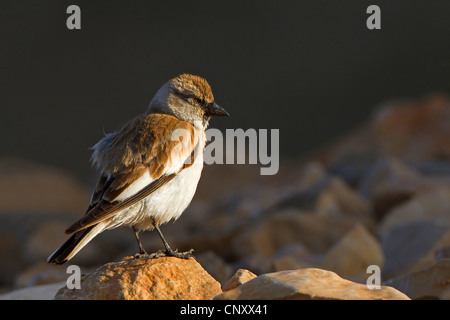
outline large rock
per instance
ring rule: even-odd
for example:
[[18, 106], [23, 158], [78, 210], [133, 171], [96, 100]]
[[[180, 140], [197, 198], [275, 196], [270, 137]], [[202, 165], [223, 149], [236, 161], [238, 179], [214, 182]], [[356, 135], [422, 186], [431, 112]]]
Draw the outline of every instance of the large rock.
[[414, 221], [433, 221], [439, 224], [450, 226], [450, 215], [448, 214], [450, 210], [450, 188], [446, 187], [442, 187], [436, 189], [427, 191], [419, 194], [408, 201], [390, 210], [380, 224], [378, 230], [381, 236], [385, 235], [392, 227]]
[[404, 159], [416, 160], [433, 159], [450, 159], [450, 103], [448, 98], [443, 96], [431, 96], [422, 100], [397, 102], [387, 104], [377, 110], [372, 123], [375, 140], [377, 146], [382, 153], [398, 156]]
[[33, 287], [41, 285], [51, 284], [52, 283], [66, 281], [69, 275], [66, 272], [66, 268], [56, 265], [47, 263], [44, 259], [42, 262], [32, 265], [18, 275], [15, 280], [15, 288], [20, 288]]
[[232, 277], [223, 285], [222, 290], [224, 291], [228, 291], [233, 289], [254, 278], [258, 276], [254, 274], [254, 273], [246, 269], [238, 269]]
[[373, 205], [376, 216], [380, 219], [390, 209], [408, 200], [419, 190], [426, 187], [426, 180], [421, 174], [398, 159], [391, 157], [387, 157], [379, 160], [368, 170], [361, 180], [359, 187], [361, 194], [365, 197], [370, 200]]
[[221, 283], [223, 283], [229, 279], [233, 272], [232, 267], [228, 264], [218, 255], [212, 251], [207, 251], [196, 255], [196, 259], [209, 274], [215, 279]]
[[299, 243], [292, 243], [278, 250], [271, 260], [271, 270], [268, 272], [274, 272], [278, 271], [299, 269], [311, 267], [318, 267], [323, 258], [321, 254], [312, 254], [303, 244]]
[[331, 270], [343, 276], [349, 277], [353, 280], [364, 280], [367, 276], [367, 268], [371, 265], [376, 265], [382, 269], [384, 264], [384, 255], [378, 240], [363, 226], [359, 224], [353, 228], [334, 246], [326, 254], [322, 262], [322, 267], [328, 270]]
[[439, 260], [430, 266], [422, 270], [401, 276], [397, 278], [389, 280], [384, 284], [394, 287], [403, 292], [413, 299], [435, 299], [450, 300], [450, 259], [447, 258]]
[[354, 221], [360, 221], [368, 225], [372, 225], [372, 214], [370, 204], [345, 182], [341, 179], [337, 177], [333, 177], [323, 189], [318, 196], [316, 202], [315, 210], [319, 215], [328, 216], [339, 218], [339, 217], [351, 219]]
[[135, 259], [131, 257], [126, 257], [120, 262], [105, 264], [94, 272], [81, 278], [81, 289], [75, 289], [61, 288], [54, 298], [58, 300], [78, 299], [101, 300], [208, 300], [221, 293], [221, 285], [205, 271], [195, 259], [181, 259], [173, 257], [163, 257], [155, 259]]
[[353, 223], [346, 220], [334, 217], [325, 217], [312, 212], [305, 212], [298, 210], [290, 209], [286, 209], [275, 213], [263, 220], [256, 223], [247, 230], [238, 235], [234, 238], [232, 243], [235, 254], [240, 258], [247, 257], [252, 254], [259, 254], [262, 256], [270, 257], [281, 248], [293, 243], [303, 243], [310, 252], [324, 252], [352, 227]]
[[[450, 101], [448, 97], [436, 95], [413, 101], [391, 101], [378, 107], [368, 121], [346, 135], [338, 138], [312, 155], [312, 158], [328, 165], [332, 165], [340, 163], [342, 159], [356, 159], [356, 166], [352, 166], [345, 176], [356, 182], [360, 177], [361, 169], [366, 170], [367, 160], [377, 156], [393, 156], [405, 160], [417, 161], [443, 159], [450, 160]], [[348, 167], [338, 166], [346, 171]], [[361, 159], [365, 163], [361, 166]]]
[[435, 255], [440, 249], [450, 245], [450, 228], [438, 222], [423, 220], [417, 220], [398, 225], [390, 229], [382, 239], [382, 247], [385, 254], [386, 263], [382, 272], [384, 280], [399, 276], [406, 273], [418, 271], [431, 264], [435, 259]]
[[64, 243], [68, 237], [64, 232], [68, 225], [61, 221], [50, 221], [39, 225], [35, 226], [28, 236], [28, 238], [24, 244], [24, 255], [29, 262], [41, 262], [46, 261], [46, 259], [52, 252], [56, 250], [58, 245]]
[[406, 295], [391, 287], [383, 286], [379, 289], [369, 289], [366, 285], [355, 283], [351, 281], [343, 279], [333, 272], [315, 268], [304, 269], [288, 271], [283, 271], [261, 275], [231, 290], [222, 293], [214, 298], [220, 300], [224, 299], [255, 300], [304, 300], [321, 299], [344, 300], [406, 300], [410, 299]]
[[65, 284], [65, 282], [58, 282], [54, 283], [24, 288], [16, 290], [0, 295], [0, 300], [52, 300], [59, 288]]
[[436, 189], [421, 193], [405, 203], [389, 211], [378, 227], [378, 233], [381, 237], [382, 247], [385, 254], [386, 262], [383, 271], [383, 275], [384, 279], [388, 279], [412, 272], [419, 271], [433, 262], [437, 251], [445, 247], [450, 245], [450, 215], [448, 214], [450, 209], [450, 189], [446, 187], [442, 187]]

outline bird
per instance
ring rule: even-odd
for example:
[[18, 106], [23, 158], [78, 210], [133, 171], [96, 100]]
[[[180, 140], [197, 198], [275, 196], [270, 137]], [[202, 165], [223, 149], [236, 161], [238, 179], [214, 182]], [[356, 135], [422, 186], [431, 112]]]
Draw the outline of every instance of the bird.
[[[207, 141], [205, 132], [212, 116], [229, 116], [228, 112], [216, 103], [209, 83], [201, 76], [185, 73], [176, 76], [164, 83], [151, 100], [147, 110], [128, 122], [118, 131], [107, 134], [92, 147], [91, 163], [99, 172], [98, 181], [92, 193], [89, 205], [83, 217], [67, 228], [64, 232], [71, 237], [47, 258], [48, 263], [62, 264], [70, 260], [88, 243], [101, 232], [122, 226], [131, 227], [137, 241], [139, 252], [136, 257], [149, 257], [172, 256], [184, 259], [191, 259], [193, 250], [182, 252], [170, 248], [159, 227], [171, 220], [177, 220], [189, 205], [193, 198], [203, 169], [203, 152]], [[156, 230], [163, 243], [165, 250], [150, 254], [146, 252], [139, 238], [139, 232]]]

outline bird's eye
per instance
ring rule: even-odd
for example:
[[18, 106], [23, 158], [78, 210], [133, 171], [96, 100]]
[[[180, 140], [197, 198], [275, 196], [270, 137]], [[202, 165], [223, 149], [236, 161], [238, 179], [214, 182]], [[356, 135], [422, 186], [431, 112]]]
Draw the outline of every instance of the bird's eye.
[[202, 103], [202, 100], [198, 98], [194, 98], [194, 102], [199, 105], [203, 104]]

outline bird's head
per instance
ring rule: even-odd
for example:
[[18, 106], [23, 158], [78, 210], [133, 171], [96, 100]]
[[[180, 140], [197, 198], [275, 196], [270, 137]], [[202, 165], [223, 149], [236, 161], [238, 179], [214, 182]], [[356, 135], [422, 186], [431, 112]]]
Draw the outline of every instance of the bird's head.
[[188, 74], [181, 74], [170, 80], [161, 87], [151, 102], [148, 111], [149, 113], [156, 112], [169, 114], [173, 115], [182, 120], [195, 124], [195, 122], [201, 121], [205, 128], [212, 116], [229, 116], [228, 112], [222, 108], [216, 103], [210, 86], [206, 80], [199, 76]]

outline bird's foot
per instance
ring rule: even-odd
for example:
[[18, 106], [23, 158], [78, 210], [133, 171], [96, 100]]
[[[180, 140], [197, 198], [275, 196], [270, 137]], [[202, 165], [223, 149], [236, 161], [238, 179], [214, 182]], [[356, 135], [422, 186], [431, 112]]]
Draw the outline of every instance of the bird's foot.
[[145, 252], [141, 253], [137, 253], [134, 255], [134, 259], [148, 259], [150, 258], [150, 254], [149, 254]]
[[167, 250], [163, 252], [167, 255], [165, 256], [172, 256], [183, 259], [187, 259], [194, 258], [193, 254], [194, 250], [195, 249], [190, 249], [189, 251], [183, 252], [178, 252], [178, 250], [172, 250], [169, 251]]
[[193, 249], [190, 250], [185, 252], [178, 252], [178, 250], [163, 250], [165, 251], [160, 250], [154, 253], [142, 255], [138, 254], [134, 256], [140, 258], [153, 259], [163, 257], [175, 257], [183, 259], [187, 259], [194, 258], [193, 253]]
[[193, 254], [194, 250], [195, 249], [191, 249], [191, 250], [184, 252], [178, 252], [178, 250], [163, 250], [165, 251], [160, 250], [154, 253], [149, 254], [147, 253], [139, 253], [135, 254], [134, 258], [137, 259], [154, 259], [162, 257], [171, 257], [169, 256], [176, 257], [182, 259], [187, 259], [194, 258]]

